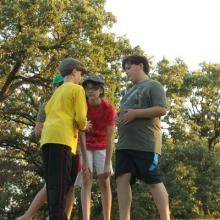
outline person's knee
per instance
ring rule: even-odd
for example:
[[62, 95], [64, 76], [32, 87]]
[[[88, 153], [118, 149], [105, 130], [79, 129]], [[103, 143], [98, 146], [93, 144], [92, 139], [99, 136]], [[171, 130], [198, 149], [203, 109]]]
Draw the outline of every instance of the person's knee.
[[166, 189], [165, 189], [164, 193], [167, 200], [168, 202], [169, 200], [169, 195]]
[[163, 195], [166, 201], [167, 200], [168, 202], [169, 198], [169, 195], [165, 187], [163, 189]]
[[100, 188], [104, 190], [107, 190], [109, 188], [110, 184], [110, 179], [108, 178], [101, 178], [100, 176], [99, 180]]
[[83, 187], [86, 188], [91, 188], [92, 184], [92, 177], [88, 177], [90, 178], [83, 179], [82, 184]]
[[148, 184], [148, 186], [151, 192], [153, 193], [157, 191], [160, 191], [162, 196], [168, 199], [169, 196], [167, 191], [163, 183], [159, 183], [157, 184]]
[[68, 193], [73, 194], [74, 192], [74, 186], [71, 186], [68, 191]]

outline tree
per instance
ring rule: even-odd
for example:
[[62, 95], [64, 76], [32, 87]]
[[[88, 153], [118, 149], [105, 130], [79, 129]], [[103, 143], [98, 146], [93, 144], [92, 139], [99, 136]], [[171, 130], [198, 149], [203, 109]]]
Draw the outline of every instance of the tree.
[[167, 134], [171, 136], [176, 143], [202, 139], [207, 142], [207, 144], [209, 151], [214, 151], [215, 147], [220, 139], [220, 110], [219, 105], [220, 95], [219, 91], [220, 79], [219, 77], [220, 73], [220, 64], [210, 64], [202, 63], [200, 69], [192, 72], [189, 71], [185, 63], [178, 58], [172, 66], [165, 58], [159, 62], [156, 68], [159, 74], [155, 76], [161, 83], [165, 85], [167, 91], [168, 107], [169, 112], [168, 113], [164, 120], [167, 124], [169, 132]]
[[185, 83], [187, 87], [191, 88], [191, 95], [189, 99], [190, 102], [187, 113], [187, 118], [189, 122], [190, 126], [196, 135], [197, 134], [201, 138], [207, 141], [208, 145], [208, 148], [210, 152], [215, 150], [215, 147], [220, 140], [220, 107], [219, 103], [220, 97], [220, 88], [219, 90], [220, 82], [220, 64], [209, 64], [203, 63], [201, 66], [201, 70], [195, 71], [190, 75], [186, 77]]
[[164, 179], [169, 195], [170, 199], [171, 213], [173, 217], [179, 219], [198, 218], [204, 215], [206, 211], [204, 207], [208, 207], [211, 211], [214, 217], [219, 217], [219, 206], [218, 206], [220, 197], [219, 195], [220, 179], [218, 174], [220, 164], [219, 155], [213, 152], [209, 152], [205, 142], [201, 141], [195, 142], [183, 143], [176, 146], [171, 143], [166, 143], [164, 146], [164, 153], [161, 162], [161, 168]]

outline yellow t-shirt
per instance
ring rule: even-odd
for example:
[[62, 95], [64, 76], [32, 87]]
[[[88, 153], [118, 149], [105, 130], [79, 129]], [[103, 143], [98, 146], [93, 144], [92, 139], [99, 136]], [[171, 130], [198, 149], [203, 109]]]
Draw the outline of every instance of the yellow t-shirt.
[[87, 106], [86, 102], [85, 93], [83, 87], [79, 85], [70, 82], [66, 82], [56, 90], [47, 103], [45, 109], [46, 115], [46, 119], [42, 131], [40, 143], [42, 147], [45, 143], [53, 143], [62, 144], [71, 147], [72, 153], [76, 153], [77, 142], [78, 138], [78, 130], [85, 130], [87, 122], [87, 117], [86, 119], [87, 111]]

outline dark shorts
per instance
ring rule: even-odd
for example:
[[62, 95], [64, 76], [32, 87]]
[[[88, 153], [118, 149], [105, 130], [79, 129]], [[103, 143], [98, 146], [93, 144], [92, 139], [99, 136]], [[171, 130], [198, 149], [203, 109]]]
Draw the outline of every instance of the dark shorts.
[[131, 179], [130, 183], [131, 185], [135, 183], [137, 178], [143, 181], [148, 184], [156, 184], [161, 182], [159, 167], [159, 162], [160, 156], [157, 154], [153, 152], [145, 152], [132, 150], [128, 150], [124, 149], [126, 150], [116, 150], [116, 159], [115, 172], [115, 176], [116, 178], [122, 175], [127, 173], [131, 173]]
[[49, 215], [49, 219], [59, 219], [68, 220], [65, 212], [66, 196], [67, 193], [72, 184], [71, 169], [72, 163], [72, 159], [71, 148], [67, 146], [60, 144], [49, 143], [42, 146], [43, 159], [44, 165], [47, 196]]
[[78, 154], [74, 155], [72, 153], [72, 158], [71, 171], [71, 175], [70, 173], [71, 177], [71, 184], [74, 185], [76, 178], [78, 174], [79, 164], [79, 156]]

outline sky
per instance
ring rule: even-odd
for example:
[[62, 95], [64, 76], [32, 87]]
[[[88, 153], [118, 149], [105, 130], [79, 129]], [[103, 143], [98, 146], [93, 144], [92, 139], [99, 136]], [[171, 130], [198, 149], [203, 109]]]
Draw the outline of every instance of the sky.
[[154, 62], [158, 62], [164, 56], [172, 63], [179, 56], [188, 66], [192, 70], [199, 68], [199, 64], [204, 61], [209, 63], [220, 63], [220, 0], [106, 0], [105, 10], [113, 13], [116, 17], [117, 21], [111, 30], [113, 32], [118, 36], [124, 36], [129, 39], [132, 46], [140, 45], [146, 54], [154, 57]]

